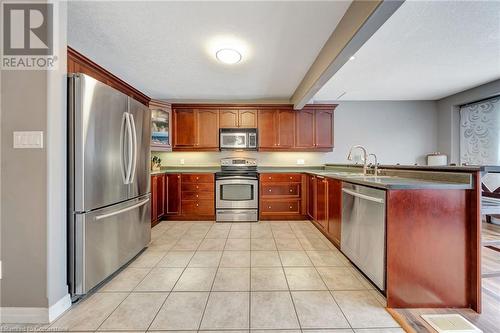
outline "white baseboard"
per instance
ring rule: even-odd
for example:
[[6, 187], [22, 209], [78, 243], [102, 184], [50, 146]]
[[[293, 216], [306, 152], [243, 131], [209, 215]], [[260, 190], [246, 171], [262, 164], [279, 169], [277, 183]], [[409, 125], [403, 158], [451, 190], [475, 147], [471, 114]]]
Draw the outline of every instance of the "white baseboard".
[[53, 321], [71, 306], [71, 299], [69, 294], [66, 295], [49, 308], [33, 307], [0, 307], [0, 322], [4, 324], [47, 324]]
[[56, 319], [68, 309], [70, 308], [72, 304], [70, 294], [68, 293], [62, 298], [57, 302], [50, 307], [49, 306], [48, 315], [48, 322], [50, 323], [54, 321]]

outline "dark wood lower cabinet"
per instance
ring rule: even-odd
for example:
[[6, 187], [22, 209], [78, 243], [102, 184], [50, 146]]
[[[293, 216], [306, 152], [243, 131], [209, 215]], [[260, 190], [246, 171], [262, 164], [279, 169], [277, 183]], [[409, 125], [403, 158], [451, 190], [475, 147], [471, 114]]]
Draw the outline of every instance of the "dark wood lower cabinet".
[[169, 216], [174, 216], [180, 214], [181, 196], [181, 174], [166, 174], [166, 181], [165, 210], [165, 214]]
[[163, 174], [151, 175], [151, 225], [153, 226], [157, 224], [165, 214], [165, 175]]
[[327, 232], [330, 237], [330, 240], [340, 249], [341, 236], [342, 206], [342, 183], [340, 180], [332, 179], [331, 178], [327, 180]]
[[260, 173], [260, 193], [259, 197], [260, 207], [260, 219], [265, 220], [293, 220], [302, 219], [306, 216], [303, 202], [305, 198], [302, 193], [303, 174], [298, 173]]
[[327, 180], [323, 177], [318, 176], [316, 183], [316, 220], [323, 229], [323, 230], [328, 231], [327, 218], [328, 220], [327, 203]]

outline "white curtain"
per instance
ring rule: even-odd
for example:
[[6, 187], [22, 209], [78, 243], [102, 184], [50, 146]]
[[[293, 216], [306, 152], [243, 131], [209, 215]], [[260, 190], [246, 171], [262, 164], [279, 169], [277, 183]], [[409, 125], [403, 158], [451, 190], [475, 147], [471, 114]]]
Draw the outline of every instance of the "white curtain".
[[500, 96], [497, 97], [460, 107], [460, 157], [461, 163], [476, 165], [500, 165]]

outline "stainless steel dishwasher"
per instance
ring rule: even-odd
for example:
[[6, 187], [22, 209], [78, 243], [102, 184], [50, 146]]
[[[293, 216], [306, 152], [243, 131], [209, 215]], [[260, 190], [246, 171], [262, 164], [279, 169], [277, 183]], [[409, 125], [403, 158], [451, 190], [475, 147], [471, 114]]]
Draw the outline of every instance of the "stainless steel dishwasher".
[[386, 271], [385, 262], [385, 238], [386, 234], [385, 221], [385, 203], [386, 195], [385, 191], [364, 186], [347, 183], [344, 182], [342, 186], [343, 197], [342, 206], [341, 245], [342, 252], [381, 290], [385, 290], [385, 275]]

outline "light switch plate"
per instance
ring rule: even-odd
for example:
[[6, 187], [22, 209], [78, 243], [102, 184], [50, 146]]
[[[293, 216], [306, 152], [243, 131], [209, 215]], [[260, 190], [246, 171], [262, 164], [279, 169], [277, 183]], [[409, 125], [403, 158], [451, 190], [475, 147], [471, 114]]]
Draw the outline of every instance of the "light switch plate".
[[303, 159], [297, 159], [297, 161], [296, 161], [298, 165], [302, 165], [305, 164], [305, 160]]
[[185, 160], [184, 159], [180, 159], [180, 164], [183, 165], [185, 164]]
[[14, 131], [13, 134], [13, 148], [32, 148], [39, 149], [43, 148], [43, 131]]

